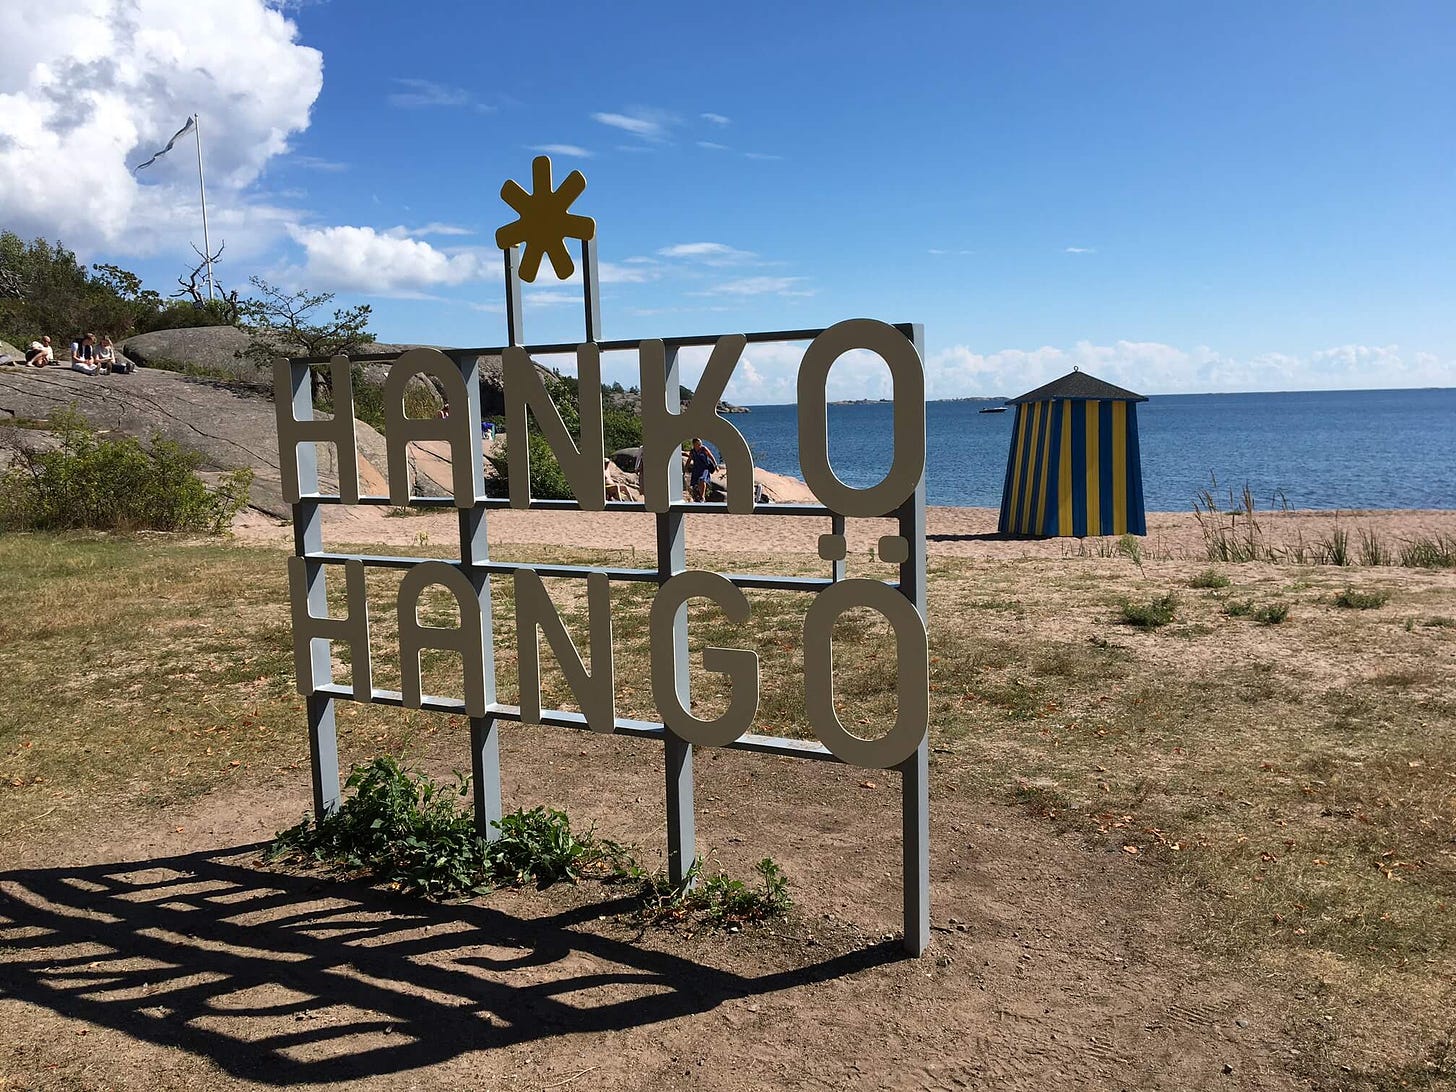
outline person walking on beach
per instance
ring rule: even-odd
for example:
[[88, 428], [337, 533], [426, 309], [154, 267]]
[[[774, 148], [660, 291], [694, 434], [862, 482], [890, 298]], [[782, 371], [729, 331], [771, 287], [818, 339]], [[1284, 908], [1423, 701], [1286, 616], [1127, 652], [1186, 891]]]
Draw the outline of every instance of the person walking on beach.
[[712, 473], [718, 469], [718, 461], [711, 451], [698, 437], [693, 437], [689, 454], [691, 493], [692, 499], [696, 502], [703, 502], [707, 500], [710, 479]]

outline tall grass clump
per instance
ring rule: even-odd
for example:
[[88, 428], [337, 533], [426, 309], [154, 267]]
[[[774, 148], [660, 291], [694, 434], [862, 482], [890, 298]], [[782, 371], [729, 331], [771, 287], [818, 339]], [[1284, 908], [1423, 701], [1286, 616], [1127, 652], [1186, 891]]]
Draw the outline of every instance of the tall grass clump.
[[1257, 519], [1254, 498], [1250, 487], [1246, 482], [1240, 498], [1236, 500], [1230, 489], [1227, 509], [1221, 510], [1214, 493], [1218, 482], [1212, 478], [1210, 487], [1198, 491], [1193, 502], [1193, 510], [1204, 539], [1208, 561], [1240, 563], [1267, 559], [1270, 552], [1264, 541], [1262, 529]]
[[1333, 530], [1329, 538], [1320, 542], [1318, 551], [1320, 563], [1344, 567], [1352, 564], [1352, 556], [1350, 548], [1350, 537], [1348, 531], [1337, 526]]
[[145, 445], [132, 437], [102, 438], [74, 410], [56, 411], [46, 426], [59, 439], [58, 447], [47, 451], [14, 434], [0, 442], [9, 455], [9, 469], [0, 474], [0, 529], [51, 531], [86, 529], [126, 532], [144, 530], [220, 533], [247, 503], [253, 471], [237, 470], [213, 492], [196, 475], [202, 456], [158, 435]]
[[1363, 528], [1360, 534], [1359, 552], [1360, 564], [1367, 566], [1382, 566], [1392, 564], [1393, 558], [1389, 549], [1374, 532]]
[[1400, 565], [1408, 567], [1433, 568], [1456, 568], [1456, 535], [1438, 534], [1433, 537], [1416, 539], [1402, 545], [1400, 552]]

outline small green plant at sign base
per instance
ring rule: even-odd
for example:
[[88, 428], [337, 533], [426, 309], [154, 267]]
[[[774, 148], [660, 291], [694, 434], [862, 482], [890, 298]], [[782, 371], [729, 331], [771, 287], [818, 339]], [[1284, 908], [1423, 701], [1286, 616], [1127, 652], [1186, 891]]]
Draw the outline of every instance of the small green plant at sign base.
[[591, 835], [575, 836], [565, 813], [542, 807], [507, 815], [498, 822], [499, 836], [489, 842], [477, 831], [472, 813], [462, 804], [470, 794], [470, 778], [457, 772], [453, 783], [438, 783], [423, 772], [406, 769], [392, 757], [382, 756], [353, 769], [345, 788], [354, 794], [319, 823], [306, 816], [300, 824], [279, 834], [265, 856], [271, 862], [299, 862], [325, 865], [341, 871], [368, 875], [398, 889], [431, 897], [457, 897], [483, 893], [495, 886], [550, 883], [575, 880], [585, 864], [603, 855]]
[[1229, 577], [1212, 569], [1207, 569], [1193, 577], [1189, 582], [1189, 587], [1195, 589], [1220, 589], [1230, 587], [1231, 581]]
[[1137, 603], [1127, 600], [1121, 601], [1121, 614], [1124, 622], [1137, 627], [1148, 629], [1160, 627], [1172, 621], [1175, 615], [1177, 604], [1177, 598], [1172, 592], [1145, 603]]
[[787, 878], [778, 864], [770, 858], [763, 858], [754, 867], [760, 884], [753, 886], [722, 871], [705, 877], [701, 859], [695, 862], [681, 885], [673, 885], [663, 872], [646, 874], [632, 862], [622, 873], [641, 882], [642, 914], [647, 920], [662, 924], [687, 920], [694, 913], [701, 914], [715, 925], [727, 927], [760, 922], [785, 915], [792, 907]]
[[1374, 609], [1384, 606], [1390, 599], [1389, 593], [1382, 591], [1362, 591], [1347, 587], [1337, 594], [1334, 600], [1336, 606], [1348, 609]]
[[472, 897], [499, 887], [574, 882], [588, 874], [610, 881], [639, 883], [645, 916], [656, 921], [680, 920], [695, 912], [720, 925], [754, 922], [786, 913], [791, 904], [783, 871], [768, 857], [755, 867], [761, 883], [755, 887], [720, 872], [704, 879], [697, 863], [683, 886], [670, 885], [664, 873], [648, 873], [628, 849], [612, 841], [574, 832], [565, 812], [540, 806], [506, 815], [496, 823], [497, 837], [488, 841], [479, 834], [467, 803], [471, 780], [457, 771], [452, 782], [442, 783], [385, 755], [353, 768], [342, 805], [317, 823], [310, 816], [277, 836], [264, 855], [267, 862], [320, 865], [345, 873], [365, 876], [405, 892], [433, 898]]

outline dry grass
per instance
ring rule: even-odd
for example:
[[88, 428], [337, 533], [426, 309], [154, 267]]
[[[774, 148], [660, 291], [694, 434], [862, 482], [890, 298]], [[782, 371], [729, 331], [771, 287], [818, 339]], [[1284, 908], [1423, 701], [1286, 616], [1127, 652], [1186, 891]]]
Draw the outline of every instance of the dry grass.
[[[1316, 1085], [1350, 1065], [1349, 1087], [1394, 1087], [1423, 1075], [1450, 1035], [1456, 944], [1456, 642], [1456, 572], [1385, 568], [1381, 588], [1421, 612], [1413, 626], [1391, 611], [1339, 609], [1340, 569], [1240, 565], [1226, 594], [1200, 576], [1205, 562], [1120, 557], [964, 562], [936, 559], [931, 582], [933, 779], [939, 797], [1004, 803], [1048, 822], [1047, 836], [1078, 837], [1146, 863], [1150, 881], [1191, 893], [1201, 919], [1174, 923], [1213, 959], [1289, 986], [1291, 1018], [1308, 1038]], [[60, 831], [111, 824], [120, 810], [155, 811], [242, 780], [289, 776], [306, 763], [301, 700], [293, 693], [282, 558], [273, 550], [20, 536], [0, 544], [0, 822], [13, 841], [38, 844]], [[753, 620], [740, 629], [714, 608], [692, 607], [693, 662], [707, 643], [755, 649], [761, 658], [760, 732], [803, 736], [801, 625], [806, 599], [789, 593], [750, 592]], [[893, 711], [882, 619], [847, 615], [835, 636], [841, 716], [867, 733]], [[340, 737], [345, 762], [383, 751], [427, 753], [450, 719], [340, 703]], [[645, 627], [649, 585], [613, 586], [619, 712], [655, 719]], [[377, 686], [398, 687], [391, 601], [398, 575], [372, 571]], [[1175, 622], [1154, 631], [1121, 625], [1120, 602], [1145, 601], [1191, 582], [1216, 590], [1181, 602]], [[517, 700], [511, 582], [495, 579], [501, 700]], [[580, 648], [586, 649], [586, 597], [574, 581], [547, 582]], [[1293, 605], [1284, 624], [1264, 627], [1226, 613], [1230, 604], [1256, 601]], [[813, 559], [736, 557], [733, 571], [820, 572]], [[696, 669], [693, 699], [709, 712], [727, 700], [722, 680]], [[450, 694], [456, 670], [445, 655], [427, 657], [427, 685]], [[545, 651], [545, 703], [572, 708], [563, 678]], [[528, 548], [496, 554], [549, 561], [583, 558], [571, 551]], [[596, 553], [595, 564], [645, 564], [642, 558]], [[851, 569], [883, 577], [884, 567], [859, 558]], [[439, 621], [455, 614], [449, 601], [426, 606]]]

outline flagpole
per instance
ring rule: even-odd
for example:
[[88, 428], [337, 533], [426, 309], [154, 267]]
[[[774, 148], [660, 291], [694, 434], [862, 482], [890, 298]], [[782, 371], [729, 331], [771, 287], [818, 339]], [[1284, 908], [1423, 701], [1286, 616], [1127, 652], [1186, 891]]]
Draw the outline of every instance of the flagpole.
[[196, 138], [199, 178], [199, 185], [204, 233], [204, 256], [206, 263], [209, 302], [214, 298], [214, 291], [211, 254], [203, 173], [202, 148], [200, 137], [200, 115], [193, 114], [193, 125]]

